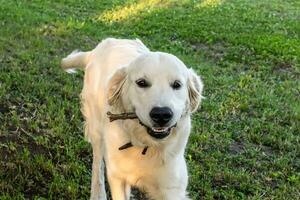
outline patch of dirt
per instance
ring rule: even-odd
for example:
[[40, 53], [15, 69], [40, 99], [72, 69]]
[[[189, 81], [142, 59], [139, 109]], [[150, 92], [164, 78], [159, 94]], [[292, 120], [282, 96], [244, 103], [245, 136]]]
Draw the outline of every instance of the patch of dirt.
[[9, 109], [6, 105], [0, 103], [0, 113], [6, 113], [10, 110]]
[[190, 45], [193, 50], [195, 51], [199, 51], [204, 53], [210, 58], [216, 61], [222, 61], [227, 54], [227, 50], [226, 45], [221, 42], [219, 42], [212, 45], [210, 45], [202, 43], [194, 43]]
[[243, 153], [246, 149], [247, 148], [253, 148], [257, 149], [263, 153], [264, 154], [268, 156], [274, 154], [274, 150], [270, 147], [265, 145], [259, 144], [247, 144], [247, 145], [243, 142], [237, 141], [233, 141], [229, 147], [229, 151], [230, 153], [236, 155], [234, 154], [239, 154]]
[[285, 62], [281, 62], [277, 63], [273, 68], [273, 71], [284, 72], [289, 72], [293, 71], [293, 65], [291, 63]]
[[266, 177], [265, 180], [264, 185], [266, 185], [266, 186], [271, 188], [274, 189], [278, 188], [278, 184], [277, 181], [269, 177]]
[[261, 145], [257, 144], [252, 144], [254, 147], [260, 150], [261, 150], [261, 153], [262, 151], [265, 155], [269, 156], [273, 154], [274, 154], [274, 150], [269, 146], [264, 145], [260, 144]]
[[282, 61], [283, 62], [278, 62], [274, 64], [272, 68], [272, 72], [276, 75], [281, 75], [281, 78], [284, 79], [289, 79], [287, 80], [294, 79], [299, 79], [300, 77], [300, 73], [298, 72], [297, 72], [295, 64], [292, 63], [287, 61], [286, 62]]
[[233, 141], [229, 147], [229, 152], [232, 154], [239, 154], [243, 152], [244, 152], [245, 148], [245, 147], [244, 143], [238, 141], [234, 141], [234, 143]]
[[224, 174], [218, 173], [219, 174], [215, 174], [215, 176], [213, 178], [212, 186], [215, 187], [220, 187], [226, 184], [225, 177], [224, 179]]
[[31, 156], [39, 155], [43, 155], [47, 157], [47, 158], [51, 158], [51, 155], [46, 147], [36, 143], [36, 142], [29, 134], [29, 133], [22, 128], [17, 128], [12, 131], [10, 126], [9, 130], [10, 134], [0, 135], [0, 161], [4, 161], [6, 162], [10, 160], [13, 160], [17, 154], [25, 149], [23, 148], [27, 148], [30, 153]]

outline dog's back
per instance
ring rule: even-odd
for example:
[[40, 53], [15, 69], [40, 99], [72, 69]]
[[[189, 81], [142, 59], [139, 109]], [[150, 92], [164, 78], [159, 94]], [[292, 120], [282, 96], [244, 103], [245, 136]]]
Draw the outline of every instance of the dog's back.
[[141, 41], [137, 39], [135, 40], [121, 39], [107, 38], [99, 43], [96, 48], [91, 51], [84, 52], [76, 50], [71, 53], [67, 57], [63, 58], [61, 64], [62, 68], [66, 70], [78, 68], [85, 70], [89, 65], [92, 60], [100, 60], [101, 58], [101, 62], [106, 64], [105, 68], [107, 68], [107, 65], [111, 65], [112, 67], [116, 67], [128, 64], [131, 61], [139, 55], [143, 53], [150, 51]]

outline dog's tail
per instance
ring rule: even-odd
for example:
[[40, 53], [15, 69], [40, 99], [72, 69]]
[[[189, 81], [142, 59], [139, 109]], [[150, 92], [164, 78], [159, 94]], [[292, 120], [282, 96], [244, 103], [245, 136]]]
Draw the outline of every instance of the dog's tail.
[[90, 51], [86, 52], [81, 52], [77, 50], [76, 50], [71, 53], [71, 54], [66, 57], [62, 59], [61, 64], [62, 68], [66, 71], [70, 73], [72, 73], [76, 72], [76, 68], [78, 68], [84, 70], [86, 67], [89, 61], [89, 58], [91, 53]]

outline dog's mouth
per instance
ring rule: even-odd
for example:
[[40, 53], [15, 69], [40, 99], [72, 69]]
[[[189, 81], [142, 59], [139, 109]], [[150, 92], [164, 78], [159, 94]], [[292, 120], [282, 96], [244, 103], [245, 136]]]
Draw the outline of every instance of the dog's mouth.
[[111, 122], [115, 120], [119, 120], [134, 119], [138, 119], [139, 123], [146, 128], [148, 134], [154, 138], [158, 139], [162, 139], [167, 137], [170, 133], [172, 129], [172, 128], [176, 127], [177, 123], [169, 127], [153, 127], [151, 128], [144, 124], [138, 117], [134, 112], [129, 113], [113, 114], [111, 112], [107, 112], [110, 122]]
[[151, 128], [144, 124], [140, 121], [140, 124], [146, 128], [148, 134], [152, 137], [153, 137], [157, 139], [161, 139], [165, 138], [169, 135], [170, 135], [172, 128], [176, 127], [177, 124], [172, 125], [174, 126], [166, 127], [153, 127]]
[[[162, 139], [170, 135], [172, 128], [176, 127], [177, 123], [176, 122], [173, 126], [167, 127], [155, 127], [151, 128], [146, 125], [143, 123], [141, 121], [135, 113], [130, 113], [112, 114], [111, 112], [107, 112], [108, 117], [110, 122], [112, 122], [115, 120], [137, 119], [138, 119], [139, 123], [146, 128], [148, 134], [153, 137], [157, 139]], [[119, 147], [119, 150], [123, 150], [131, 147], [134, 145], [130, 142], [129, 142]], [[145, 155], [147, 151], [148, 147], [149, 146], [145, 146], [142, 152], [143, 155]]]

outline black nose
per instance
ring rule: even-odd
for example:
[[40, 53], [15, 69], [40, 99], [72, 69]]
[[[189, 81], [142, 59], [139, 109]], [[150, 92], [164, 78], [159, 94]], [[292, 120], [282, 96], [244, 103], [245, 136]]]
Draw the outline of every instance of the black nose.
[[155, 107], [151, 110], [150, 115], [151, 119], [156, 123], [161, 126], [165, 125], [167, 123], [172, 119], [173, 115], [173, 113], [171, 109], [167, 107]]

